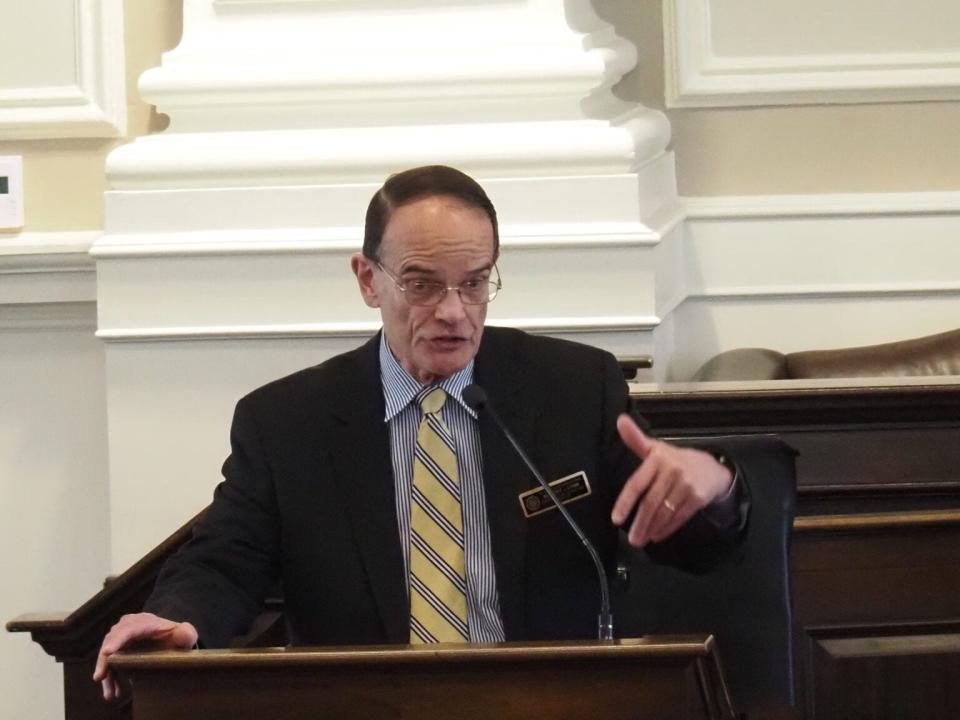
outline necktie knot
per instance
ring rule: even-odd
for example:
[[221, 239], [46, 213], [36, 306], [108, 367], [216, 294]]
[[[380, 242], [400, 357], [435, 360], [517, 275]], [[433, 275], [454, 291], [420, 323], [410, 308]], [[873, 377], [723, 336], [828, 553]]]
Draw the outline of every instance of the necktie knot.
[[424, 415], [439, 413], [447, 397], [446, 392], [438, 386], [425, 388], [418, 394], [417, 400]]

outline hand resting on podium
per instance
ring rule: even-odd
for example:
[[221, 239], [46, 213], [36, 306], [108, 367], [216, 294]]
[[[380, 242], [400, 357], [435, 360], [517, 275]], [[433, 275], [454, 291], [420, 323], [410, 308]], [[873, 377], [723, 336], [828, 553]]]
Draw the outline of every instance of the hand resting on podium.
[[93, 680], [101, 683], [105, 700], [111, 700], [119, 696], [119, 685], [108, 669], [107, 658], [120, 649], [134, 645], [158, 649], [189, 649], [194, 647], [198, 640], [198, 632], [190, 622], [179, 623], [159, 617], [150, 613], [125, 614], [111, 629], [103, 640], [97, 659]]

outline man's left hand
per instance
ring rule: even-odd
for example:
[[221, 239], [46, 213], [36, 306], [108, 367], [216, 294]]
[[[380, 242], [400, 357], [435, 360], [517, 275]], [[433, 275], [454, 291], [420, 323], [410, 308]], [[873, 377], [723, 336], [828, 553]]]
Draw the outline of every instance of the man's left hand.
[[635, 505], [636, 514], [627, 536], [631, 545], [642, 547], [649, 542], [659, 542], [670, 536], [700, 510], [729, 492], [733, 479], [731, 471], [708, 453], [700, 450], [679, 447], [648, 437], [627, 414], [621, 414], [617, 421], [617, 429], [625, 445], [641, 459], [642, 463], [628, 479], [613, 507], [612, 522], [619, 526], [626, 521]]

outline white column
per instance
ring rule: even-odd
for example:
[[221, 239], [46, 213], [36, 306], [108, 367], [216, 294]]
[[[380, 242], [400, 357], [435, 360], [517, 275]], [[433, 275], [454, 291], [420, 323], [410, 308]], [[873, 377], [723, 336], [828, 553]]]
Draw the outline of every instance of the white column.
[[[348, 269], [348, 256], [359, 248], [365, 204], [390, 172], [431, 162], [453, 165], [473, 174], [488, 189], [501, 217], [505, 291], [490, 308], [491, 321], [586, 340], [626, 355], [649, 351], [660, 308], [672, 297], [673, 240], [667, 236], [679, 218], [668, 124], [661, 113], [615, 100], [610, 88], [636, 63], [636, 50], [596, 17], [588, 0], [363, 0], [185, 0], [183, 41], [140, 79], [141, 95], [171, 117], [170, 129], [116, 149], [107, 160], [106, 233], [93, 249], [98, 269], [99, 334], [107, 343], [115, 568], [129, 563], [206, 502], [223, 453], [231, 404], [244, 390], [283, 372], [314, 363], [358, 342], [378, 327], [378, 317], [361, 303]], [[155, 507], [146, 523], [137, 507]]]

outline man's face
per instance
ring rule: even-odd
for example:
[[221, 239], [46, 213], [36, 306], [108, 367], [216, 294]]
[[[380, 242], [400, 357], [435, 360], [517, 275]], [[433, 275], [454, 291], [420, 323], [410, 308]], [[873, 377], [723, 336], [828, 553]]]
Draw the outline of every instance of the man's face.
[[[401, 282], [413, 279], [436, 281], [447, 287], [458, 286], [470, 279], [488, 279], [495, 261], [492, 223], [483, 211], [450, 196], [430, 196], [395, 208], [384, 231], [379, 258], [382, 266]], [[487, 305], [464, 305], [456, 291], [448, 291], [441, 302], [434, 306], [411, 306], [391, 278], [367, 258], [359, 255], [353, 258], [352, 265], [366, 303], [380, 309], [387, 343], [398, 361], [411, 375], [424, 384], [436, 382], [464, 368], [478, 352], [487, 310]]]

